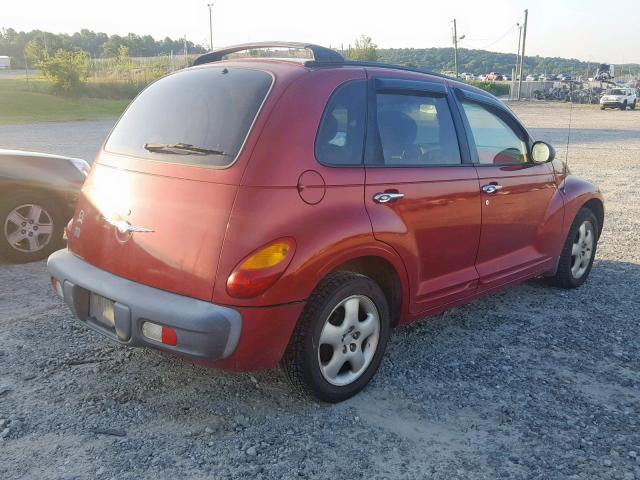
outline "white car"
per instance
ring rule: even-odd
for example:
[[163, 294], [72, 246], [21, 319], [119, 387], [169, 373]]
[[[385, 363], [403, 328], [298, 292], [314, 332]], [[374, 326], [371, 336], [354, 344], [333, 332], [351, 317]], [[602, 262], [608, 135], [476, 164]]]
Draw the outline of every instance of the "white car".
[[625, 111], [627, 108], [635, 109], [637, 102], [637, 93], [635, 89], [626, 87], [617, 87], [606, 90], [606, 91], [600, 100], [600, 109], [603, 110], [606, 108], [618, 108]]

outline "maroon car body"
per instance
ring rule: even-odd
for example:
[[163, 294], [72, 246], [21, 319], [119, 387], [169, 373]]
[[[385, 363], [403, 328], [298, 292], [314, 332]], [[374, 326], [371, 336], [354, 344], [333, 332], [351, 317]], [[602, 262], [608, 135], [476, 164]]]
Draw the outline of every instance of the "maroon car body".
[[[227, 338], [214, 355], [197, 349], [183, 329], [196, 332], [176, 319], [162, 320], [177, 331], [175, 342], [141, 340], [139, 321], [131, 317], [124, 333], [96, 328], [125, 344], [153, 346], [208, 365], [237, 370], [268, 369], [280, 362], [309, 298], [326, 277], [337, 271], [358, 272], [377, 282], [388, 301], [390, 326], [403, 325], [539, 275], [554, 275], [574, 217], [586, 205], [598, 219], [598, 236], [604, 215], [602, 195], [594, 185], [571, 175], [561, 160], [534, 164], [529, 155], [534, 141], [507, 107], [485, 92], [451, 79], [397, 67], [351, 63], [249, 58], [206, 63], [172, 75], [185, 77], [199, 71], [265, 71], [271, 80], [235, 162], [220, 168], [152, 159], [110, 150], [110, 139], [94, 163], [68, 231], [68, 250], [55, 253], [48, 262], [51, 274], [59, 283], [58, 289], [81, 319], [93, 324], [86, 297], [93, 291], [121, 303], [107, 287], [91, 286], [91, 274], [116, 278], [193, 302], [193, 309], [204, 303], [232, 311], [240, 326], [225, 328], [225, 336], [235, 336], [231, 346]], [[439, 142], [450, 142], [455, 162], [420, 164], [381, 164], [374, 144], [379, 138], [384, 118], [374, 115], [377, 101], [408, 102], [404, 95], [430, 98], [412, 110], [424, 124], [450, 116], [450, 132], [440, 130]], [[356, 164], [330, 165], [318, 158], [324, 120], [328, 106], [345, 85], [351, 85], [366, 117], [361, 155]], [[235, 294], [232, 276], [252, 253], [281, 239], [288, 255], [284, 268], [269, 266], [268, 287], [248, 295]], [[486, 115], [483, 107], [521, 137], [524, 151], [493, 154], [475, 143], [469, 117]], [[429, 157], [430, 142], [421, 144], [415, 158], [434, 158], [441, 154], [441, 146]], [[340, 148], [342, 137], [337, 133], [329, 141]], [[386, 202], [380, 194], [403, 194]], [[142, 227], [143, 231], [127, 230], [127, 226]], [[334, 110], [338, 123], [343, 112]], [[76, 275], [86, 267], [87, 277]], [[406, 147], [398, 158], [407, 159]], [[348, 136], [353, 125], [343, 127]]]

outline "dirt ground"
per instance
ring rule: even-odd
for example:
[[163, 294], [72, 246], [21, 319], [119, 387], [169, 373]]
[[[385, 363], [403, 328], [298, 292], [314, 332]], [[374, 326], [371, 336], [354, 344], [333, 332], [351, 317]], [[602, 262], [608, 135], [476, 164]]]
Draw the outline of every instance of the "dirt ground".
[[512, 107], [537, 138], [554, 142], [561, 158], [565, 156], [570, 115], [572, 120], [568, 159], [574, 173], [598, 183], [606, 198], [606, 221], [591, 279], [578, 290], [566, 291], [550, 288], [536, 280], [394, 332], [379, 373], [367, 390], [341, 405], [326, 405], [298, 397], [279, 371], [233, 374], [200, 368], [153, 351], [135, 350], [113, 344], [77, 323], [51, 290], [44, 262], [25, 265], [0, 264], [0, 478], [5, 479], [343, 478], [474, 479], [640, 479], [640, 296], [640, 111], [599, 111], [597, 107], [554, 103], [523, 103]]

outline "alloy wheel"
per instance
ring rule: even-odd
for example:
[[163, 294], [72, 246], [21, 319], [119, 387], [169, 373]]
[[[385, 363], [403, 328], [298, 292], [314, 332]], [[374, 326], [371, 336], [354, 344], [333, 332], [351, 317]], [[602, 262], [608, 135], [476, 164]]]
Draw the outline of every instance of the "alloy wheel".
[[353, 295], [340, 302], [332, 311], [326, 320], [320, 336], [318, 350], [318, 359], [322, 375], [326, 381], [333, 385], [342, 386], [350, 384], [357, 380], [364, 373], [374, 357], [377, 348], [380, 335], [380, 315], [373, 301], [364, 295]]
[[588, 268], [592, 257], [595, 240], [594, 229], [590, 221], [584, 221], [580, 226], [577, 232], [572, 247], [572, 252], [571, 273], [575, 279], [579, 279], [584, 275]]
[[23, 204], [13, 209], [6, 218], [4, 224], [4, 235], [9, 245], [16, 250], [26, 253], [33, 253], [42, 250], [51, 240], [54, 228], [52, 217], [42, 206], [34, 204]]

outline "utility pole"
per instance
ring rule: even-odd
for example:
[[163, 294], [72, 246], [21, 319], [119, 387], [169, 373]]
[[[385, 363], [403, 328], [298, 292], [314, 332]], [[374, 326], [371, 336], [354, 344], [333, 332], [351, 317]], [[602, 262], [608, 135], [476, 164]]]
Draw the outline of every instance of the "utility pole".
[[210, 40], [210, 48], [211, 52], [213, 50], [212, 23], [212, 11], [213, 3], [208, 3], [210, 4], [207, 4], [209, 11]]
[[466, 35], [463, 35], [460, 37], [457, 36], [457, 23], [455, 17], [453, 20], [453, 35], [454, 53], [455, 75], [456, 78], [458, 78], [458, 41], [464, 39]]
[[456, 20], [454, 17], [453, 22], [453, 33], [454, 53], [455, 75], [456, 78], [458, 78], [458, 65], [457, 44], [457, 27]]
[[528, 9], [525, 9], [524, 14], [524, 24], [522, 40], [522, 48], [520, 60], [520, 67], [518, 89], [518, 94], [517, 99], [520, 100], [521, 98], [522, 81], [523, 73], [523, 65], [525, 53], [526, 40], [528, 17]]
[[522, 38], [522, 26], [517, 22], [518, 31], [519, 29], [518, 45], [516, 63], [513, 72], [510, 97], [511, 100], [515, 99], [515, 87], [519, 77], [519, 73], [520, 55], [521, 42]]

